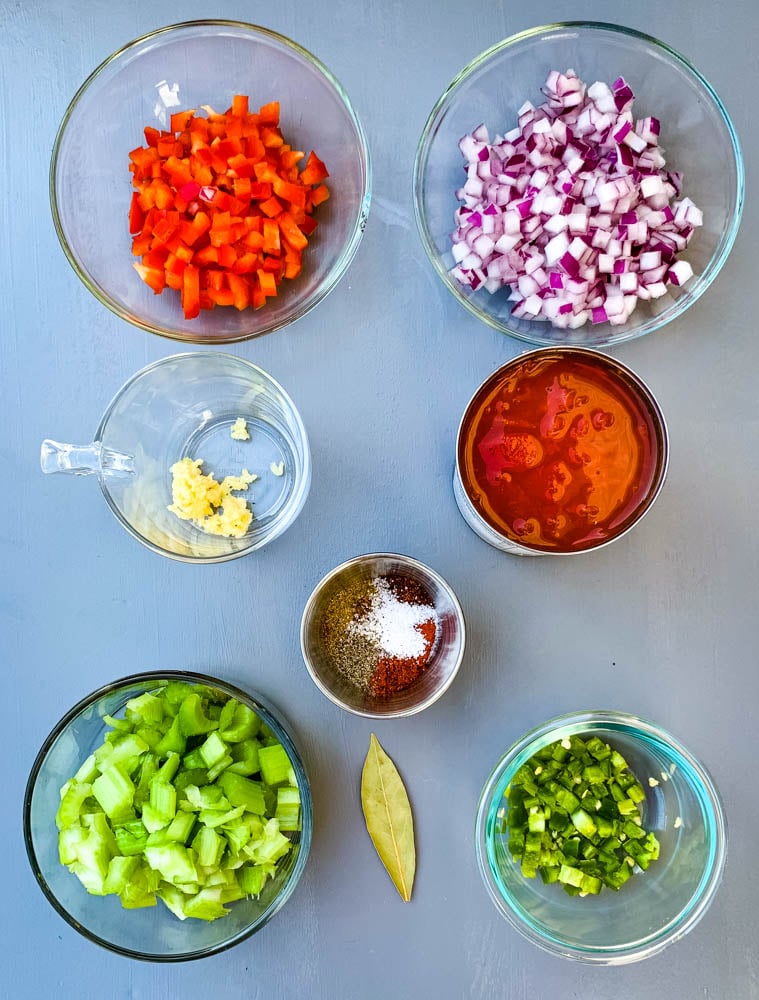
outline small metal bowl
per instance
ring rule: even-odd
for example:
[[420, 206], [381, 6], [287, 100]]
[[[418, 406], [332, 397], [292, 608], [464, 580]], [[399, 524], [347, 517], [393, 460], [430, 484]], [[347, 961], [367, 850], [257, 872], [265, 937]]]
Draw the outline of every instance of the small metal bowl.
[[[462, 661], [465, 643], [465, 621], [459, 601], [445, 580], [429, 567], [408, 556], [390, 553], [371, 553], [356, 557], [336, 567], [321, 580], [312, 593], [304, 609], [301, 626], [301, 647], [305, 663], [316, 685], [336, 705], [355, 714], [373, 718], [396, 718], [416, 714], [435, 702], [451, 685]], [[427, 667], [413, 684], [396, 694], [382, 699], [365, 694], [342, 676], [324, 647], [322, 632], [325, 611], [337, 593], [349, 584], [399, 572], [422, 585], [429, 593], [439, 620], [438, 636]]]

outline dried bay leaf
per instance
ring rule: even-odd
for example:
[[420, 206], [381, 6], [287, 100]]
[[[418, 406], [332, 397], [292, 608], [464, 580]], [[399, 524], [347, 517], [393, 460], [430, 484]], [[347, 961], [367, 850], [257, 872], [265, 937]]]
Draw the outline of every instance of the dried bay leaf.
[[393, 762], [372, 733], [369, 748], [362, 772], [361, 789], [362, 806], [368, 832], [378, 854], [403, 900], [410, 901], [415, 871], [415, 849], [412, 811], [404, 784]]

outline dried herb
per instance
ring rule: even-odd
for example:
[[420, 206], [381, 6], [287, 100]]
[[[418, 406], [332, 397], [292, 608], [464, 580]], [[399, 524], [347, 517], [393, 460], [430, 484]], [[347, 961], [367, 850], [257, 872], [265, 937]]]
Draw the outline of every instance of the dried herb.
[[362, 805], [367, 829], [377, 852], [402, 898], [406, 902], [410, 901], [415, 871], [415, 854], [413, 820], [408, 796], [402, 780], [393, 762], [380, 745], [375, 736], [371, 733], [369, 749], [362, 772], [361, 791]]

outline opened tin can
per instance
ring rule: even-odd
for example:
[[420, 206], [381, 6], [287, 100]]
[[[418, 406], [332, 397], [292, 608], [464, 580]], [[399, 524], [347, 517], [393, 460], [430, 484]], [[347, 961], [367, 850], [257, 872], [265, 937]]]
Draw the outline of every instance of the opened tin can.
[[459, 425], [453, 488], [456, 502], [466, 522], [481, 538], [502, 551], [520, 555], [573, 554], [601, 548], [628, 532], [651, 507], [663, 485], [670, 456], [665, 418], [648, 386], [626, 366], [602, 353], [579, 347], [547, 347], [524, 353], [492, 373], [473, 394]]

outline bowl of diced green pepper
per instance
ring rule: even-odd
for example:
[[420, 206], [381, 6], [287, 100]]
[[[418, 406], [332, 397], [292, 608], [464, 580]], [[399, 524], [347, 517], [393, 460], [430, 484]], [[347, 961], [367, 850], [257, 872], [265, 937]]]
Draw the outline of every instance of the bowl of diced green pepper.
[[521, 933], [543, 949], [567, 958], [594, 964], [625, 964], [654, 955], [689, 932], [708, 909], [721, 879], [726, 857], [726, 826], [719, 795], [706, 769], [679, 741], [659, 727], [631, 715], [610, 711], [585, 711], [554, 718], [523, 736], [499, 761], [481, 792], [476, 824], [477, 861], [487, 889], [501, 914]]
[[72, 926], [94, 942], [128, 957], [154, 961], [180, 961], [211, 955], [240, 942], [267, 923], [290, 896], [303, 871], [311, 841], [312, 807], [306, 771], [289, 733], [275, 713], [260, 700], [219, 679], [192, 672], [170, 671], [133, 675], [98, 689], [71, 709], [47, 737], [30, 772], [24, 806], [24, 832], [28, 856], [39, 885], [52, 905]]

